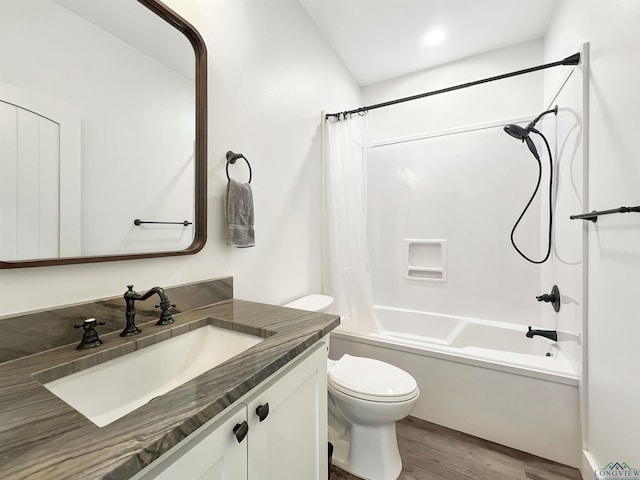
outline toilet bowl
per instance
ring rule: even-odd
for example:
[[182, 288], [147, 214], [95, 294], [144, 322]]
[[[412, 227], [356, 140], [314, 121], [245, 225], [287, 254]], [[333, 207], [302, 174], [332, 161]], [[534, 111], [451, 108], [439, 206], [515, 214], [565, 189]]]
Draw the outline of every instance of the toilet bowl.
[[[328, 359], [327, 368], [329, 432], [329, 440], [333, 445], [333, 463], [348, 472], [367, 480], [396, 480], [401, 472], [402, 464], [397, 445], [395, 423], [410, 414], [416, 405], [419, 394], [417, 383], [411, 375], [399, 368], [381, 361], [346, 354], [337, 361]], [[284, 306], [314, 311], [329, 311], [333, 298], [322, 295], [310, 295]]]

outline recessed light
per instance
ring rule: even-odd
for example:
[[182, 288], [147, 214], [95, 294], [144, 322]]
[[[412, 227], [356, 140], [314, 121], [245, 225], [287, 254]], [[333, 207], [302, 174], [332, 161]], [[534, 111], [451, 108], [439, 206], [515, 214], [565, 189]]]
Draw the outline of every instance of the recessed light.
[[442, 29], [438, 28], [433, 30], [432, 30], [425, 35], [424, 39], [424, 43], [428, 46], [434, 46], [438, 45], [444, 41], [446, 34]]

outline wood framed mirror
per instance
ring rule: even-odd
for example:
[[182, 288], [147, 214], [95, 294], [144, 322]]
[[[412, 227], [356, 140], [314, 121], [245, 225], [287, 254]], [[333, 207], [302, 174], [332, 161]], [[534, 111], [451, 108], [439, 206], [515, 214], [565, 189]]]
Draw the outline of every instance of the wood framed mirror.
[[112, 2], [87, 2], [83, 0], [3, 0], [0, 4], [0, 236], [0, 269], [113, 261], [194, 254], [202, 249], [206, 241], [207, 217], [207, 55], [205, 43], [195, 28], [159, 0], [120, 0]]

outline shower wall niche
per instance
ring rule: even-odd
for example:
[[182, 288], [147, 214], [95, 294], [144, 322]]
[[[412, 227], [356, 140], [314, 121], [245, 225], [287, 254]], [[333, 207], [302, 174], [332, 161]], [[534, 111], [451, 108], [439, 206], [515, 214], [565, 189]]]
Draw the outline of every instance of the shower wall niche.
[[447, 282], [446, 253], [446, 245], [447, 243], [445, 239], [434, 240], [428, 239], [405, 239], [406, 255], [406, 278], [412, 280], [443, 282]]

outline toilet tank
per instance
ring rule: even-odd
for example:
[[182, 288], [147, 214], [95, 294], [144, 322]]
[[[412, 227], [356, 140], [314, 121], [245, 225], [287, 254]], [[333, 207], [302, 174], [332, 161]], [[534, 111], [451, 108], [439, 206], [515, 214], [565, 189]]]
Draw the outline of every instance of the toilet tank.
[[284, 305], [285, 307], [318, 312], [328, 312], [333, 302], [333, 297], [325, 295], [313, 294], [301, 298]]

